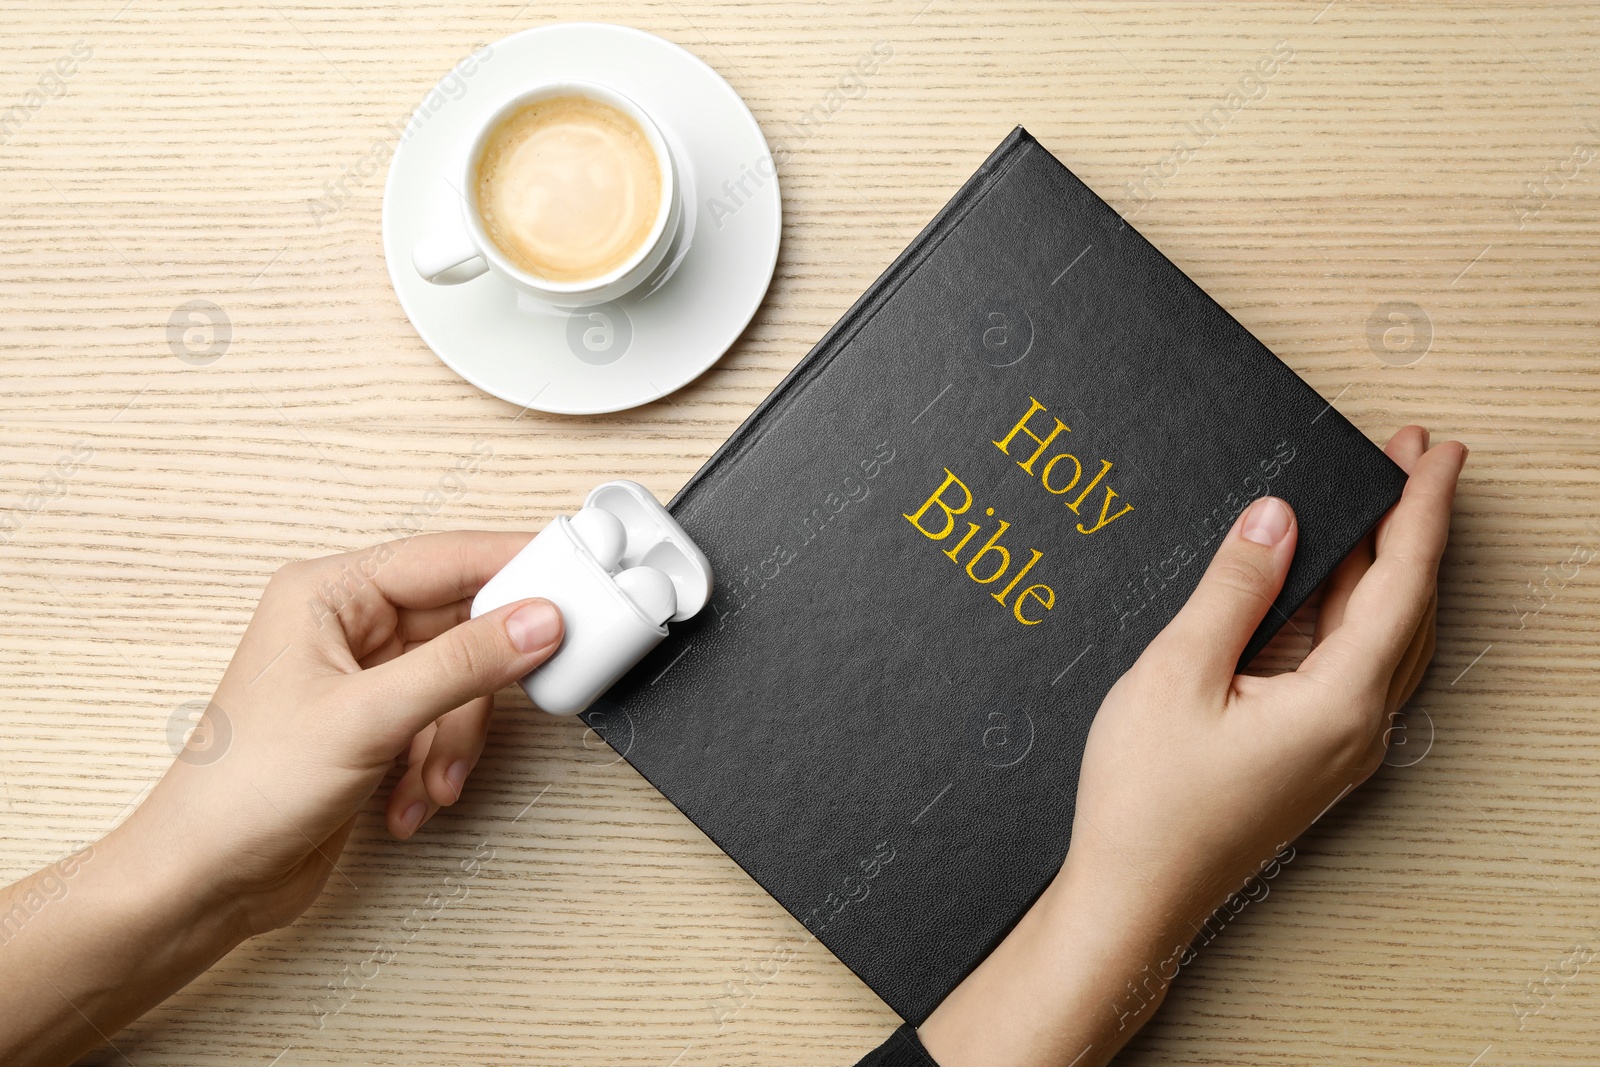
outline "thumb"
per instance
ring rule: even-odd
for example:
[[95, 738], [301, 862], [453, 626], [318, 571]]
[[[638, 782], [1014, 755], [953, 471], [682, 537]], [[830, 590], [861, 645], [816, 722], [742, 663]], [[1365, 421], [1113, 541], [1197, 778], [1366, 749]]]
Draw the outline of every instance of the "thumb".
[[1162, 646], [1158, 654], [1183, 664], [1202, 688], [1224, 688], [1231, 683], [1241, 654], [1280, 591], [1294, 553], [1298, 531], [1294, 512], [1286, 502], [1274, 497], [1262, 497], [1245, 509], [1224, 539], [1189, 600], [1150, 647]]
[[357, 675], [372, 701], [395, 721], [395, 726], [408, 738], [442, 715], [480, 696], [491, 695], [544, 663], [558, 648], [563, 636], [563, 622], [557, 607], [546, 599], [517, 601], [456, 625], [426, 643]]

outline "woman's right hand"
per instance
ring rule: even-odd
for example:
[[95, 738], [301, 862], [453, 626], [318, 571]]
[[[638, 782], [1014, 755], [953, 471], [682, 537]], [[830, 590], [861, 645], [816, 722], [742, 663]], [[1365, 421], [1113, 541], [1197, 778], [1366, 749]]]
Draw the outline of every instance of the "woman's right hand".
[[1234, 674], [1238, 659], [1281, 588], [1296, 546], [1297, 526], [1287, 503], [1266, 497], [1248, 507], [1225, 538], [1190, 600], [1106, 696], [1091, 729], [1079, 781], [1071, 843], [1062, 870], [1010, 936], [931, 1016], [919, 1033], [941, 1066], [1104, 1063], [1155, 1009], [1207, 915], [1381, 763], [1391, 719], [1418, 684], [1435, 648], [1436, 572], [1447, 538], [1455, 487], [1468, 450], [1453, 441], [1429, 449], [1426, 431], [1413, 425], [1397, 432], [1385, 450], [1409, 475], [1402, 499], [1325, 583], [1312, 650], [1296, 671], [1267, 678]]

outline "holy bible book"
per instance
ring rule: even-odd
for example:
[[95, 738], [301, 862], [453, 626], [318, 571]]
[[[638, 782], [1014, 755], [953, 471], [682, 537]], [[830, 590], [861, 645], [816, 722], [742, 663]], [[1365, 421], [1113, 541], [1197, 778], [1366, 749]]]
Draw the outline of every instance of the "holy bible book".
[[1252, 656], [1399, 497], [1405, 475], [1341, 415], [1019, 127], [680, 492], [670, 509], [714, 565], [715, 597], [587, 714], [592, 726], [901, 1016], [917, 1024], [1004, 936], [1057, 870], [1068, 844], [1083, 744], [1102, 697], [1185, 601], [1235, 517], [1256, 496], [1285, 497], [1299, 515], [1299, 547], [1283, 592], [1249, 647]]

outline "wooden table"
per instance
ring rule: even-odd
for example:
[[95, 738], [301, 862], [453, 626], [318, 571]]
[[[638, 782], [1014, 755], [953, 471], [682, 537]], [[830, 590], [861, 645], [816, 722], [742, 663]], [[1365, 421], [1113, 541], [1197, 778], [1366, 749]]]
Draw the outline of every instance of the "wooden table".
[[[1126, 1064], [1595, 1064], [1600, 962], [1581, 963], [1600, 942], [1600, 742], [1594, 634], [1600, 615], [1600, 479], [1595, 468], [1600, 306], [1600, 17], [1588, 4], [1303, 2], [1133, 5], [1068, 0], [542, 3], [171, 5], [155, 0], [37, 0], [7, 13], [1, 119], [0, 328], [6, 402], [0, 437], [0, 587], [0, 879], [19, 876], [110, 828], [172, 760], [168, 723], [211, 693], [267, 576], [282, 562], [379, 541], [420, 507], [426, 528], [537, 528], [606, 476], [629, 474], [670, 496], [1019, 121], [1375, 440], [1414, 420], [1472, 447], [1441, 588], [1439, 651], [1389, 767], [1313, 829], [1288, 867], [1179, 980], [1163, 1012], [1123, 1057]], [[846, 1064], [881, 1039], [895, 1018], [815, 942], [769, 978], [772, 951], [803, 942], [801, 927], [580, 723], [550, 721], [509, 700], [466, 799], [405, 845], [363, 821], [338, 880], [294, 927], [254, 941], [115, 1040], [132, 1064]], [[457, 379], [420, 342], [391, 294], [378, 237], [383, 168], [363, 177], [363, 162], [442, 73], [477, 44], [546, 21], [597, 17], [638, 25], [686, 46], [724, 74], [786, 148], [784, 249], [765, 306], [737, 346], [693, 386], [643, 409], [591, 419], [524, 414]], [[222, 357], [202, 367], [174, 357], [168, 319], [189, 300], [212, 301], [229, 323]], [[493, 851], [464, 896], [434, 910], [446, 877], [477, 848]], [[428, 496], [475, 442], [493, 450], [463, 491]], [[893, 52], [861, 89], [840, 79], [880, 41]], [[310, 205], [342, 178], [350, 196], [321, 216]], [[1204, 146], [1174, 162], [1184, 131]], [[1276, 73], [1246, 80], [1277, 49]]]

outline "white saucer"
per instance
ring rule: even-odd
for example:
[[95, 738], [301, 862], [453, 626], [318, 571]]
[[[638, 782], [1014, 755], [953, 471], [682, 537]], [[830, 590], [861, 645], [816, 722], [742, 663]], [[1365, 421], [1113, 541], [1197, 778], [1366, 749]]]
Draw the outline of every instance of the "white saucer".
[[[568, 23], [526, 30], [494, 43], [468, 76], [454, 71], [423, 101], [391, 161], [384, 198], [383, 239], [389, 273], [400, 302], [419, 334], [444, 363], [472, 384], [520, 407], [567, 415], [611, 412], [649, 403], [678, 389], [709, 369], [740, 334], [759, 306], [775, 268], [781, 229], [781, 201], [775, 169], [760, 127], [736, 91], [709, 66], [677, 45], [638, 29], [599, 23]], [[460, 210], [444, 174], [465, 149], [464, 132], [507, 97], [528, 84], [567, 77], [605, 82], [635, 100], [661, 127], [677, 162], [685, 209], [682, 237], [658, 274], [618, 301], [573, 313], [539, 304], [491, 273], [454, 286], [430, 284], [415, 273], [410, 254], [436, 212]]]

